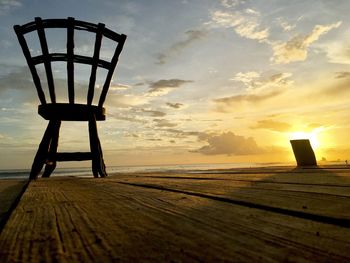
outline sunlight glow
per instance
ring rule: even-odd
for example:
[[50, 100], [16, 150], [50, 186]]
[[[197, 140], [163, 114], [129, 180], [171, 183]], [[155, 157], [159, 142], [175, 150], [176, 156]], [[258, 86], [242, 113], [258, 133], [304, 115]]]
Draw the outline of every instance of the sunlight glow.
[[289, 136], [291, 140], [296, 139], [309, 139], [311, 145], [314, 150], [318, 149], [320, 147], [321, 143], [318, 135], [322, 132], [324, 128], [322, 127], [320, 127], [315, 129], [310, 132], [306, 132], [302, 131], [294, 132], [290, 133], [290, 136]]

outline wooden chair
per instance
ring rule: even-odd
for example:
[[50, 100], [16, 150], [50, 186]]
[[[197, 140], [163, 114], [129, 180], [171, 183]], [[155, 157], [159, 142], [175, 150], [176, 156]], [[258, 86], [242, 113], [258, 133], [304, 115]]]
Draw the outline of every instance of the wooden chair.
[[[116, 33], [107, 28], [102, 23], [96, 24], [76, 20], [71, 17], [64, 19], [42, 19], [38, 17], [34, 21], [23, 25], [15, 25], [14, 28], [25, 57], [36, 87], [39, 99], [41, 103], [38, 107], [38, 112], [44, 119], [49, 120], [48, 125], [40, 144], [33, 163], [30, 175], [30, 179], [36, 179], [40, 173], [45, 163], [46, 165], [42, 177], [49, 177], [55, 168], [57, 161], [73, 161], [92, 160], [92, 169], [94, 177], [103, 176], [107, 176], [100, 142], [98, 137], [96, 121], [105, 121], [105, 109], [103, 106], [118, 59], [126, 39], [126, 35]], [[88, 121], [90, 146], [90, 152], [57, 153], [57, 151], [61, 121]], [[79, 63], [91, 65], [91, 72], [89, 80], [86, 104], [77, 104], [75, 100], [74, 77], [74, 63]], [[67, 77], [68, 97], [66, 103], [56, 103], [56, 95], [51, 62], [62, 61], [67, 63]], [[95, 41], [93, 55], [91, 57], [74, 54], [74, 32], [77, 30], [83, 30], [95, 35]], [[67, 30], [67, 40], [66, 53], [50, 53], [47, 42], [45, 31], [51, 28], [62, 28]], [[42, 54], [37, 56], [32, 56], [29, 49], [24, 35], [33, 31], [37, 31], [38, 37], [40, 42]], [[96, 81], [97, 69], [98, 67], [106, 69], [107, 73], [97, 105], [92, 105]], [[116, 42], [116, 47], [113, 55], [110, 61], [100, 59], [101, 42], [104, 37]], [[35, 65], [43, 64], [46, 72], [47, 84], [49, 92], [50, 102], [48, 103], [43, 90], [41, 80]]]

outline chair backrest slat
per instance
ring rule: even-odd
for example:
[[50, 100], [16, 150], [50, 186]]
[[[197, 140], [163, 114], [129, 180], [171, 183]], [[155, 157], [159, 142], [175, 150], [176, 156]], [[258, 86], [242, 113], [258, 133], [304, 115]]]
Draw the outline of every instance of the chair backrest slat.
[[67, 81], [68, 89], [69, 103], [74, 104], [75, 100], [74, 89], [74, 21], [75, 19], [71, 17], [68, 18], [67, 33]]
[[119, 56], [122, 50], [126, 39], [126, 35], [120, 35], [120, 39], [117, 46], [112, 59], [111, 62], [110, 68], [107, 75], [100, 97], [99, 101], [98, 106], [102, 107], [104, 102], [105, 102], [106, 97], [110, 84], [115, 68], [118, 62]]
[[95, 41], [93, 58], [91, 72], [88, 91], [87, 100], [88, 105], [91, 105], [93, 100], [95, 86], [96, 80], [97, 67], [98, 67], [100, 52], [102, 40], [103, 32], [105, 25], [101, 23], [99, 23], [97, 28], [96, 37]]
[[33, 78], [33, 81], [37, 90], [38, 96], [41, 103], [42, 104], [46, 104], [45, 94], [44, 94], [39, 76], [38, 75], [34, 62], [32, 58], [26, 41], [23, 34], [22, 29], [20, 26], [17, 25], [13, 27], [15, 31], [19, 41], [19, 43], [22, 49], [29, 68]]
[[[91, 65], [91, 70], [88, 88], [87, 100], [87, 104], [91, 105], [93, 100], [96, 81], [97, 68], [100, 67], [108, 70], [107, 75], [103, 85], [100, 97], [98, 101], [98, 106], [102, 107], [106, 97], [119, 56], [123, 48], [124, 43], [126, 39], [126, 35], [114, 32], [107, 28], [102, 23], [97, 24], [76, 20], [70, 17], [67, 19], [47, 19], [35, 18], [35, 21], [20, 26], [18, 25], [14, 26], [17, 36], [33, 78], [41, 104], [47, 104], [46, 99], [38, 73], [36, 69], [36, 65], [44, 63], [51, 102], [56, 104], [56, 99], [53, 75], [52, 71], [51, 62], [58, 61], [67, 62], [67, 80], [69, 103], [75, 104], [74, 77], [74, 63], [78, 63]], [[76, 55], [74, 51], [74, 34], [75, 30], [81, 30], [90, 32], [96, 34], [94, 48], [94, 52], [92, 57], [80, 55]], [[50, 53], [48, 47], [45, 32], [47, 28], [67, 28], [67, 42], [66, 53]], [[37, 30], [41, 46], [42, 54], [37, 56], [31, 56], [27, 43], [23, 35]], [[100, 58], [100, 52], [103, 36], [118, 43], [111, 61], [106, 61]]]
[[40, 42], [43, 56], [44, 60], [44, 64], [47, 77], [47, 82], [49, 90], [50, 98], [52, 103], [56, 103], [56, 97], [55, 93], [53, 76], [52, 72], [51, 63], [49, 55], [49, 52], [42, 20], [41, 18], [37, 17], [35, 19], [37, 30]]
[[[73, 62], [76, 63], [92, 65], [93, 58], [85, 56], [79, 55], [74, 54], [73, 58]], [[67, 62], [68, 61], [67, 56], [67, 54], [63, 53], [50, 53], [49, 56], [51, 62], [59, 61], [63, 62]], [[39, 55], [39, 56], [32, 57], [32, 63], [35, 65], [44, 63], [44, 59], [43, 55]], [[98, 62], [98, 67], [103, 67], [101, 68], [109, 69], [111, 64], [110, 62], [103, 60], [99, 59]]]

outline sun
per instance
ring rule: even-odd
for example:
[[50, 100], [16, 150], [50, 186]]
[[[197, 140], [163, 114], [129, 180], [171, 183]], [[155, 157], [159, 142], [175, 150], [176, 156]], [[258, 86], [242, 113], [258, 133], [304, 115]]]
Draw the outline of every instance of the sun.
[[318, 137], [318, 135], [320, 132], [320, 130], [318, 129], [314, 129], [313, 131], [309, 132], [305, 132], [301, 131], [295, 132], [290, 133], [290, 140], [297, 139], [309, 139], [311, 145], [314, 150], [318, 149], [320, 146], [320, 141]]

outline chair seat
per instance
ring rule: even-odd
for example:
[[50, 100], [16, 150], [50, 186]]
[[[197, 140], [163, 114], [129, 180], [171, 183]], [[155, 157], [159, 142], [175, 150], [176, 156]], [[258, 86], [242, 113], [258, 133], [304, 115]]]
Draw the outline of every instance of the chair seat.
[[49, 120], [75, 121], [89, 121], [94, 114], [97, 121], [102, 121], [106, 119], [105, 114], [105, 108], [92, 105], [79, 104], [59, 103], [53, 104], [43, 104], [38, 106], [38, 112], [44, 119]]

